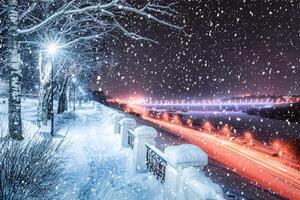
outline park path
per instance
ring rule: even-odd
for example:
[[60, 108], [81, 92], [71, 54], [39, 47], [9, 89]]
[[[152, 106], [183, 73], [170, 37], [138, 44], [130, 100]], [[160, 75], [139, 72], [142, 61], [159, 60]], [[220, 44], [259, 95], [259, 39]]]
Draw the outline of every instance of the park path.
[[92, 104], [84, 105], [75, 112], [75, 118], [67, 125], [58, 130], [57, 134], [63, 135], [67, 133], [66, 141], [72, 144], [64, 154], [67, 159], [65, 176], [61, 177], [61, 182], [58, 186], [59, 195], [59, 199], [78, 199], [82, 200], [95, 199], [107, 200], [114, 199], [118, 200], [127, 199], [161, 199], [158, 184], [150, 174], [133, 174], [128, 172], [127, 168], [130, 150], [121, 148], [118, 136], [113, 135], [112, 129], [112, 125], [105, 116], [110, 109], [99, 105], [97, 110]]

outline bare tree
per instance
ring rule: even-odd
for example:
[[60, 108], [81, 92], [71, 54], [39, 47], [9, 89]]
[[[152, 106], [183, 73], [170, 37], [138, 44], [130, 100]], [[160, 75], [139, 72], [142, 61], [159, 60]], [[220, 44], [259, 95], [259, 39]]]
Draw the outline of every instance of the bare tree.
[[[126, 29], [126, 25], [122, 25], [122, 18], [133, 15], [148, 20], [177, 29], [181, 28], [172, 23], [172, 18], [176, 16], [177, 12], [170, 7], [173, 5], [163, 5], [156, 3], [149, 3], [149, 1], [141, 1], [137, 3], [133, 3], [127, 0], [73, 0], [69, 1], [65, 0], [61, 1], [53, 0], [38, 1], [34, 0], [0, 0], [1, 8], [0, 12], [6, 13], [7, 17], [6, 25], [3, 32], [8, 43], [7, 48], [8, 58], [7, 62], [9, 69], [9, 86], [10, 90], [9, 95], [9, 133], [11, 137], [18, 140], [22, 139], [21, 102], [21, 67], [22, 63], [21, 58], [20, 45], [27, 43], [37, 44], [38, 42], [32, 39], [37, 32], [44, 31], [49, 31], [49, 27], [64, 44], [59, 48], [69, 48], [85, 41], [98, 40], [106, 37], [111, 34], [118, 33], [122, 33], [131, 38], [137, 40], [145, 40], [152, 41], [152, 40], [130, 31]], [[42, 14], [45, 3], [47, 16]]]

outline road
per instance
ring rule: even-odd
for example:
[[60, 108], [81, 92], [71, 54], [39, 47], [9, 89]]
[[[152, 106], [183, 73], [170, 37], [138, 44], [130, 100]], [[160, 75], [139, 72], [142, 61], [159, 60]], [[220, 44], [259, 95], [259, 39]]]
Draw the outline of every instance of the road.
[[[221, 186], [225, 194], [225, 199], [238, 199], [253, 200], [251, 199], [260, 200], [266, 200], [264, 199], [273, 200], [284, 200], [286, 199], [276, 194], [272, 191], [264, 189], [245, 177], [240, 175], [235, 172], [231, 170], [226, 166], [211, 158], [208, 158], [208, 165], [204, 169], [205, 174], [214, 182]], [[156, 139], [156, 147], [162, 151], [169, 146], [191, 143], [165, 129], [158, 127], [160, 126], [133, 116], [129, 117], [134, 117], [137, 122], [138, 126], [145, 125], [151, 126], [157, 129], [158, 133], [159, 133]]]
[[252, 150], [253, 149], [244, 148], [240, 145], [234, 143], [214, 136], [210, 134], [171, 123], [145, 116], [143, 116], [144, 119], [157, 125], [202, 148], [210, 157], [227, 166], [233, 171], [255, 182], [259, 185], [266, 189], [269, 189], [288, 199], [300, 199], [300, 172], [282, 164], [276, 159], [260, 152]]

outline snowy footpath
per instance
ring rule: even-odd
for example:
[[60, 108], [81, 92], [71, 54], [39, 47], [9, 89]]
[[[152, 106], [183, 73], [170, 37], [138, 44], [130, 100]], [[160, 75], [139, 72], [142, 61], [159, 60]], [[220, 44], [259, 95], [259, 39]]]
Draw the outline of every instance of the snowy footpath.
[[[65, 143], [69, 146], [63, 155], [66, 161], [63, 165], [65, 169], [57, 187], [55, 197], [50, 199], [67, 200], [151, 200], [161, 200], [168, 192], [164, 193], [163, 188], [169, 188], [164, 186], [150, 173], [135, 173], [130, 163], [133, 153], [131, 149], [121, 147], [121, 136], [113, 134], [113, 122], [108, 114], [112, 109], [96, 103], [90, 103], [88, 104], [78, 105], [75, 112], [70, 111], [59, 115], [55, 115], [55, 137], [50, 139], [61, 141], [64, 137]], [[36, 124], [37, 102], [32, 99], [25, 99], [22, 105], [22, 113], [24, 132], [28, 134], [36, 134], [41, 137], [50, 138], [49, 127], [39, 129]], [[187, 178], [188, 182], [181, 183], [191, 185], [191, 193], [186, 193], [194, 197], [187, 199], [198, 199], [199, 190], [204, 195], [209, 196], [217, 194], [221, 188], [217, 187], [209, 181], [204, 174], [194, 171], [190, 168], [185, 172], [194, 172]], [[177, 171], [171, 167], [165, 171], [171, 172], [170, 176], [166, 176], [166, 182], [173, 186], [177, 185], [176, 177]], [[0, 117], [3, 124], [7, 124], [7, 103], [0, 103]], [[189, 153], [183, 152], [181, 157], [189, 158], [188, 154], [195, 155], [189, 151]], [[171, 158], [177, 158], [174, 154]], [[174, 151], [176, 155], [180, 152]], [[189, 186], [185, 185], [184, 190]]]
[[[61, 178], [60, 183], [56, 188], [57, 194], [55, 199], [64, 200], [130, 200], [140, 200], [144, 199], [151, 200], [162, 199], [162, 193], [158, 182], [150, 173], [142, 174], [135, 174], [128, 170], [130, 150], [121, 148], [119, 135], [113, 135], [113, 124], [107, 118], [107, 114], [111, 108], [109, 108], [91, 103], [77, 106], [75, 113], [71, 112], [67, 112], [59, 115], [55, 115], [55, 140], [61, 140], [65, 136], [65, 140], [68, 147], [64, 156], [66, 159], [64, 176]], [[36, 124], [37, 105], [37, 101], [32, 99], [24, 99], [22, 103], [22, 113], [24, 132], [30, 135], [39, 132], [40, 137], [50, 138], [49, 128], [39, 129]], [[7, 125], [7, 100], [1, 98], [0, 109], [0, 120], [2, 124]]]
[[[83, 199], [124, 200], [128, 199], [132, 200], [139, 199], [162, 199], [159, 184], [151, 174], [132, 174], [128, 168], [129, 157], [130, 150], [121, 148], [120, 140], [119, 136], [113, 134], [112, 124], [108, 121], [106, 115], [109, 109], [102, 106], [95, 106], [89, 103], [77, 109], [73, 119], [67, 123], [59, 125], [61, 127], [56, 133], [60, 135], [66, 135], [66, 140], [70, 145], [65, 154], [66, 160], [66, 173], [61, 179], [61, 183], [57, 188], [59, 199]], [[59, 121], [64, 122], [64, 120]]]

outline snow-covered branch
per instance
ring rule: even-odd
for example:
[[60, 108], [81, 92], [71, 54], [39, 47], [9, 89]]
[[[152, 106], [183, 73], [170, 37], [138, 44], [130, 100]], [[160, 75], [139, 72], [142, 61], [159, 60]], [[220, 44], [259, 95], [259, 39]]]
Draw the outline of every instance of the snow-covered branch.
[[96, 34], [88, 36], [79, 37], [73, 40], [68, 42], [61, 46], [63, 48], [67, 47], [79, 42], [85, 40], [83, 41], [95, 39], [99, 39], [108, 34], [108, 32], [103, 32], [99, 34]]
[[145, 10], [150, 8], [153, 11], [160, 13], [165, 13], [165, 11], [160, 10], [150, 6], [152, 5], [150, 4], [147, 5], [147, 6], [142, 9], [138, 9], [133, 7], [124, 6], [123, 5], [122, 10], [129, 12], [132, 12], [142, 16], [146, 18], [147, 19], [149, 19], [169, 27], [171, 27], [175, 29], [182, 29], [182, 27], [180, 27], [171, 23], [158, 18], [153, 15], [149, 14], [150, 13], [145, 12]]
[[33, 2], [28, 8], [29, 9], [27, 9], [20, 15], [18, 20], [20, 21], [21, 20], [25, 17], [32, 11], [33, 11], [37, 4], [37, 2]]
[[115, 21], [116, 27], [122, 31], [125, 35], [135, 40], [142, 40], [149, 41], [154, 43], [158, 43], [158, 42], [149, 38], [147, 38], [133, 32], [130, 32], [123, 27], [116, 19]]
[[50, 23], [54, 20], [63, 15], [67, 15], [80, 14], [91, 11], [100, 10], [101, 13], [103, 8], [104, 9], [105, 9], [110, 7], [120, 1], [118, 0], [116, 0], [106, 4], [100, 3], [96, 4], [98, 5], [83, 7], [85, 8], [69, 9], [71, 6], [75, 1], [76, 0], [74, 0], [70, 2], [65, 6], [58, 11], [51, 15], [47, 18], [38, 24], [26, 29], [20, 29], [19, 28], [18, 33], [23, 34], [31, 33], [32, 32], [37, 31], [42, 28], [49, 23]]
[[19, 29], [17, 30], [19, 34], [26, 34], [37, 31], [45, 26], [52, 21], [59, 17], [73, 4], [75, 0], [72, 1], [68, 3], [68, 4], [64, 6], [59, 10], [53, 14], [49, 16], [49, 17], [37, 24], [27, 29]]
[[[74, 0], [63, 6], [51, 15], [39, 23], [32, 26], [28, 28], [18, 30], [18, 33], [22, 34], [26, 34], [34, 32], [44, 27], [48, 24], [51, 23], [61, 17], [72, 16], [80, 16], [80, 18], [84, 18], [87, 16], [92, 15], [110, 17], [114, 21], [115, 21], [119, 13], [134, 13], [156, 22], [175, 29], [182, 29], [180, 27], [151, 14], [151, 12], [154, 13], [175, 17], [178, 13], [170, 7], [173, 4], [166, 6], [159, 5], [148, 3], [143, 7], [139, 9], [134, 7], [127, 3], [125, 5], [124, 1], [118, 0], [114, 0], [110, 2], [106, 3], [99, 3], [95, 5], [82, 6], [82, 7], [75, 6]], [[137, 39], [136, 34], [128, 34], [128, 32], [124, 32], [129, 36], [133, 36], [132, 37]]]

